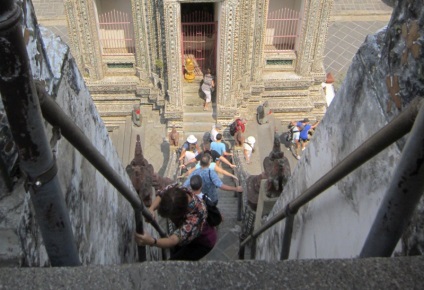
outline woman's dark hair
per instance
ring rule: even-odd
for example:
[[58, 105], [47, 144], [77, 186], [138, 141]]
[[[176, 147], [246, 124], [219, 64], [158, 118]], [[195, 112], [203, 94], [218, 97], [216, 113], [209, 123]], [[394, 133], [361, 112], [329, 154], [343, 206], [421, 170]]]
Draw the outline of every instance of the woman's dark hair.
[[172, 187], [165, 191], [162, 196], [158, 209], [158, 213], [163, 217], [168, 218], [175, 224], [177, 228], [181, 226], [186, 218], [186, 214], [188, 210], [188, 195], [189, 191], [185, 188], [178, 187]]

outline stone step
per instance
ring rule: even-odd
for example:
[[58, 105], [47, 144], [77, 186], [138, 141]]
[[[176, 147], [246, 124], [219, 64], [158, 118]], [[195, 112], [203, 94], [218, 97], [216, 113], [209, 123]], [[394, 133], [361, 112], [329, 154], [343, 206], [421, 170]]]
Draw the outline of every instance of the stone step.
[[111, 106], [111, 104], [103, 103], [96, 103], [96, 106], [99, 113], [101, 117], [108, 116], [127, 116], [132, 114], [133, 106], [138, 103], [134, 102], [130, 102], [126, 103], [119, 102], [121, 103], [116, 103]]
[[203, 106], [204, 102], [204, 100], [201, 95], [197, 92], [195, 93], [185, 94], [183, 98], [184, 106]]
[[184, 95], [188, 93], [195, 93], [199, 92], [200, 88], [200, 84], [189, 84], [191, 85], [187, 85], [183, 86], [183, 93]]
[[352, 289], [391, 289], [395, 288], [410, 289], [423, 289], [422, 269], [424, 265], [424, 257], [420, 256], [406, 257], [354, 259], [305, 259], [278, 261], [278, 257], [274, 257], [273, 261], [258, 260], [254, 261], [227, 261], [223, 260], [191, 262], [168, 261], [136, 263], [117, 265], [90, 265], [82, 267], [78, 267], [0, 268], [0, 280], [4, 289], [45, 289], [47, 285], [52, 289], [156, 289], [160, 287], [164, 289], [186, 289], [189, 281], [199, 281], [202, 289]]
[[92, 99], [97, 102], [98, 101], [132, 101], [136, 100], [139, 101], [139, 98], [136, 97], [135, 94], [92, 94]]
[[203, 106], [201, 107], [194, 107], [189, 110], [191, 111], [189, 111], [185, 109], [184, 111], [183, 118], [184, 122], [189, 122], [193, 123], [202, 122], [210, 122], [215, 123], [214, 114], [213, 116], [213, 112], [210, 108], [208, 111], [204, 111]]

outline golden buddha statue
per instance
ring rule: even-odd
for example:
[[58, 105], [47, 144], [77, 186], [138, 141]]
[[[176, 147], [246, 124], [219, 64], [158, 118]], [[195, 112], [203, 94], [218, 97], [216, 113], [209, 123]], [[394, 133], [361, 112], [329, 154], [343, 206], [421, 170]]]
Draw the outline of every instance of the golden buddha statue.
[[195, 72], [194, 74], [195, 66], [192, 59], [191, 58], [187, 58], [185, 62], [185, 68], [184, 77], [188, 82], [192, 82], [195, 78]]

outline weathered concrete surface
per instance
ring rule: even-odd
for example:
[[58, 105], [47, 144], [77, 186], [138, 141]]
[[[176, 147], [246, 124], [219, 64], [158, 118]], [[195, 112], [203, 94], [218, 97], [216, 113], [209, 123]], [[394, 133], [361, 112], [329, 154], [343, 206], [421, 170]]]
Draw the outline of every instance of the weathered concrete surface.
[[424, 265], [424, 257], [404, 257], [400, 258], [341, 260], [305, 260], [278, 262], [255, 261], [213, 262], [150, 262], [117, 266], [100, 266], [65, 268], [23, 268], [18, 270], [10, 268], [0, 268], [0, 289], [423, 289], [422, 269]]
[[[46, 123], [46, 131], [57, 161], [59, 179], [66, 202], [77, 247], [82, 264], [112, 264], [136, 262], [136, 247], [133, 237], [135, 225], [134, 212], [131, 206], [91, 164], [64, 138], [52, 133], [54, 129]], [[133, 188], [88, 91], [68, 48], [60, 39], [49, 31], [38, 27], [30, 1], [17, 1], [24, 12], [23, 28], [25, 32], [28, 55], [31, 63], [31, 72], [34, 79], [41, 82], [63, 110], [66, 115], [71, 117], [75, 123], [101, 153], [110, 165], [122, 178], [129, 188]], [[10, 195], [1, 198], [0, 215], [0, 229], [1, 235], [0, 266], [48, 266], [49, 262], [32, 207], [30, 195], [24, 191], [21, 179]]]
[[[311, 142], [305, 151], [289, 182], [285, 188], [270, 217], [285, 207], [286, 204], [302, 193], [371, 136], [398, 115], [401, 110], [407, 106], [413, 98], [424, 96], [424, 82], [422, 76], [424, 61], [422, 45], [424, 33], [424, 6], [422, 1], [398, 1], [388, 27], [367, 38], [355, 56], [344, 83], [317, 129]], [[398, 141], [317, 197], [299, 211], [295, 218], [290, 255], [290, 259], [327, 258], [349, 258], [358, 256], [362, 248], [401, 155], [406, 138]], [[258, 242], [257, 255], [259, 259], [276, 260], [280, 255], [284, 223], [280, 223], [261, 236]], [[404, 253], [422, 254], [422, 248], [423, 240], [423, 215], [419, 211], [414, 218], [415, 224], [404, 238]], [[401, 252], [400, 244], [396, 251]], [[409, 251], [412, 246], [415, 250]]]

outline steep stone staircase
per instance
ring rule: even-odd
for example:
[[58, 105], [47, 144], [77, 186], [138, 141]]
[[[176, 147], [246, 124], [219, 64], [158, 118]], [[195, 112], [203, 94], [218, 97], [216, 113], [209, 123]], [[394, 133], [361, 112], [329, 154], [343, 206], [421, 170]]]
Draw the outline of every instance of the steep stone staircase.
[[183, 97], [184, 103], [183, 108], [184, 112], [183, 119], [183, 126], [184, 136], [180, 136], [181, 141], [185, 141], [186, 137], [192, 134], [196, 136], [201, 141], [205, 132], [209, 132], [216, 121], [216, 116], [214, 112], [214, 107], [211, 105], [209, 105], [209, 110], [204, 112], [203, 108], [204, 100], [201, 98], [202, 94], [200, 87], [202, 77], [196, 77], [193, 82], [183, 82]]
[[[219, 201], [218, 206], [223, 216], [223, 222], [218, 228], [218, 240], [216, 245], [212, 251], [201, 260], [228, 261], [233, 261], [238, 259], [238, 253], [239, 235], [241, 231], [241, 221], [237, 221], [238, 195], [233, 192], [218, 190]], [[220, 176], [221, 180], [228, 185], [234, 186], [234, 181], [231, 177], [225, 176]], [[229, 167], [223, 164], [223, 169], [230, 171]]]

